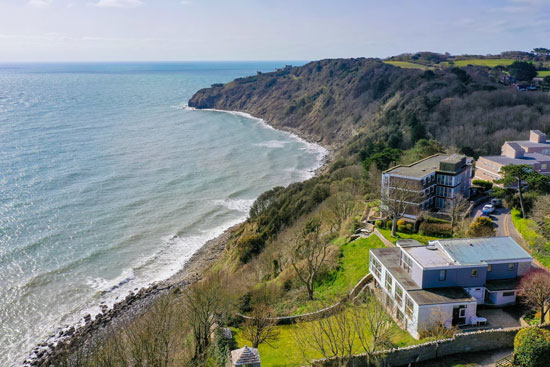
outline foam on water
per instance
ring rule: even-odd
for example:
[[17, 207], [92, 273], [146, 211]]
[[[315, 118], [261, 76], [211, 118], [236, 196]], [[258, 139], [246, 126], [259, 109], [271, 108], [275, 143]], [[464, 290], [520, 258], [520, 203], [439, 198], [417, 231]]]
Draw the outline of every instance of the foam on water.
[[289, 133], [275, 130], [261, 120], [242, 113], [188, 110], [182, 102], [189, 99], [194, 91], [214, 83], [224, 82], [262, 70], [267, 71], [284, 65], [243, 63], [213, 64], [209, 63], [185, 64], [113, 64], [23, 65], [17, 68], [1, 68], [0, 129], [0, 285], [0, 367], [17, 366], [36, 343], [43, 341], [61, 325], [81, 322], [82, 315], [98, 313], [100, 304], [111, 305], [131, 291], [174, 275], [204, 243], [245, 219], [255, 198], [270, 188], [310, 177], [323, 161], [326, 151]]

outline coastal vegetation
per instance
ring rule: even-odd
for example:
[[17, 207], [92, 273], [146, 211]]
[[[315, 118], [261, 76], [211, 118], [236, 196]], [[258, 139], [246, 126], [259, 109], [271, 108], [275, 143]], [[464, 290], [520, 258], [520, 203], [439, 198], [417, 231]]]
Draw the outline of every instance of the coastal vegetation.
[[[410, 345], [417, 342], [393, 323], [375, 298], [363, 294], [356, 303], [346, 298], [350, 291], [368, 272], [369, 249], [385, 246], [376, 235], [355, 239], [370, 211], [379, 213], [381, 172], [394, 164], [407, 164], [440, 152], [458, 152], [475, 157], [499, 152], [503, 141], [525, 135], [529, 129], [550, 130], [550, 97], [542, 92], [522, 93], [498, 83], [501, 74], [484, 66], [455, 66], [442, 69], [402, 68], [374, 59], [339, 59], [312, 62], [300, 67], [289, 67], [270, 73], [264, 73], [198, 91], [189, 102], [191, 107], [246, 111], [279, 128], [294, 132], [332, 148], [331, 161], [312, 179], [267, 191], [255, 201], [245, 222], [235, 227], [228, 236], [223, 254], [194, 284], [175, 287], [144, 316], [113, 332], [112, 336], [80, 353], [69, 353], [67, 366], [207, 366], [224, 366], [228, 350], [236, 346], [258, 345], [264, 366], [298, 366], [324, 356], [348, 357], [357, 352], [371, 353], [392, 346]], [[458, 214], [449, 220], [426, 217], [418, 229], [395, 215], [393, 219], [379, 220], [376, 224], [382, 236], [394, 243], [398, 238], [412, 238], [424, 243], [436, 238], [464, 235], [469, 229], [485, 236], [488, 226], [480, 220], [471, 225]], [[278, 325], [274, 317], [299, 315], [343, 302], [338, 312], [322, 318], [305, 318], [293, 325]], [[436, 54], [423, 54], [415, 60], [449, 62]], [[316, 338], [318, 334], [345, 331], [340, 339]], [[502, 190], [511, 206], [518, 207], [513, 190]], [[231, 338], [212, 330], [233, 330]], [[404, 58], [391, 60], [392, 64], [412, 61]], [[546, 226], [537, 222], [537, 231]], [[127, 364], [130, 359], [141, 364]]]

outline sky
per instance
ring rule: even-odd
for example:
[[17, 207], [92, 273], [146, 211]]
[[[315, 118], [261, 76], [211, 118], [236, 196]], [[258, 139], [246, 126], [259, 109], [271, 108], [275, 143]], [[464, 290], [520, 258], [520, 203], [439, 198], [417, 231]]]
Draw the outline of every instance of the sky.
[[68, 61], [181, 61], [232, 60], [310, 60], [341, 57], [385, 57], [407, 52], [425, 51], [446, 52], [453, 54], [487, 54], [510, 50], [530, 50], [535, 47], [550, 47], [550, 0], [277, 0], [0, 0], [0, 62], [32, 61], [37, 62]]

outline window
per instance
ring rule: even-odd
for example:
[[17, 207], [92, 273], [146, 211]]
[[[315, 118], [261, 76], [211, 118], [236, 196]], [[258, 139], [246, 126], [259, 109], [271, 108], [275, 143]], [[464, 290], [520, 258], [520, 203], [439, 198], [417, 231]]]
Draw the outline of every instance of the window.
[[393, 280], [391, 276], [388, 272], [386, 272], [385, 279], [385, 287], [391, 295], [392, 290], [392, 286]]
[[509, 271], [513, 271], [515, 268], [515, 263], [511, 263], [509, 264], [508, 265], [508, 269]]
[[407, 316], [411, 319], [413, 318], [413, 303], [411, 298], [407, 294], [406, 298], [405, 307], [405, 312]]
[[515, 295], [515, 291], [510, 291], [506, 292], [503, 292], [502, 295], [504, 297], [508, 297], [513, 296]]
[[398, 307], [402, 307], [403, 297], [403, 289], [397, 283], [395, 286], [395, 300], [398, 306]]
[[471, 272], [471, 276], [473, 277], [477, 277], [478, 275], [478, 271], [477, 269], [473, 269]]
[[412, 266], [412, 260], [409, 256], [404, 253], [402, 253], [402, 268], [409, 273], [410, 273]]
[[465, 306], [461, 306], [461, 308], [459, 310], [459, 316], [460, 318], [464, 318], [466, 315], [466, 308], [463, 307]]
[[493, 265], [489, 264], [487, 270], [489, 272], [493, 271], [492, 270], [492, 266]]
[[541, 164], [541, 168], [542, 170], [546, 170], [548, 166], [546, 165], [548, 164]]
[[446, 279], [446, 270], [440, 270], [439, 276], [439, 280], [441, 281], [445, 281]]
[[371, 270], [375, 276], [379, 279], [380, 279], [381, 273], [381, 265], [379, 261], [373, 257], [371, 255]]

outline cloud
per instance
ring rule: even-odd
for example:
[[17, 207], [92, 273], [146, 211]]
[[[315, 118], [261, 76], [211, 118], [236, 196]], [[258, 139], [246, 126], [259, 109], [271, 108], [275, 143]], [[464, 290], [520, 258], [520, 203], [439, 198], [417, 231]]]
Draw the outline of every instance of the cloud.
[[52, 0], [30, 0], [27, 5], [31, 7], [38, 8], [47, 8], [51, 6], [52, 2]]
[[138, 7], [143, 5], [143, 2], [140, 0], [99, 0], [98, 2], [94, 4], [95, 6], [100, 7], [104, 7], [125, 8], [131, 8]]

